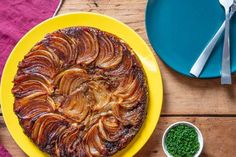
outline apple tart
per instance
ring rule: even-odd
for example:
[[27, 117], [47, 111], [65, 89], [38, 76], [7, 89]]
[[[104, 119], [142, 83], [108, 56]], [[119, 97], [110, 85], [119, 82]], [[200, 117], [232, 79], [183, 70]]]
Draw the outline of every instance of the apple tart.
[[12, 92], [15, 98], [14, 106], [14, 110], [25, 133], [42, 151], [46, 152], [52, 156], [63, 157], [78, 157], [109, 156], [126, 147], [137, 133], [141, 126], [145, 118], [148, 101], [148, 93], [146, 79], [141, 64], [130, 47], [123, 41], [115, 35], [90, 27], [71, 27], [56, 31], [47, 35], [39, 42], [35, 45], [19, 64], [17, 73], [14, 79], [14, 85]]

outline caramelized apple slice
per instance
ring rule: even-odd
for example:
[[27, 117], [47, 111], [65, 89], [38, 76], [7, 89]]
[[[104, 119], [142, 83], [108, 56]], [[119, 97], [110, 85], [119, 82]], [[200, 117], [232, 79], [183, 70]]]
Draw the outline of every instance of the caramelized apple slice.
[[77, 127], [70, 126], [67, 128], [62, 132], [60, 133], [62, 134], [57, 134], [57, 142], [55, 146], [55, 152], [56, 156], [63, 156], [67, 155], [67, 151], [65, 143], [67, 142], [67, 136], [68, 138], [70, 134], [77, 133], [78, 131]]
[[40, 139], [43, 134], [43, 131], [48, 127], [53, 124], [58, 123], [56, 122], [67, 123], [69, 122], [62, 116], [58, 114], [52, 113], [47, 113], [41, 116], [36, 120], [32, 129], [33, 130], [31, 136], [32, 140], [37, 144], [39, 145], [41, 143]]
[[81, 122], [82, 121], [88, 116], [90, 111], [90, 107], [92, 106], [94, 102], [89, 100], [87, 95], [89, 95], [82, 90], [84, 89], [80, 89], [74, 94], [68, 97], [68, 98], [62, 105], [59, 109], [59, 113], [60, 112], [66, 116], [72, 119], [77, 122]]
[[89, 81], [89, 86], [92, 91], [93, 94], [96, 102], [95, 101], [95, 105], [93, 107], [93, 111], [98, 111], [109, 103], [111, 99], [111, 94], [109, 94], [109, 93], [102, 83], [98, 82], [100, 81], [94, 82], [96, 81], [91, 81], [90, 83]]
[[36, 120], [42, 115], [46, 113], [53, 112], [55, 109], [55, 105], [51, 99], [50, 101], [50, 97], [45, 96], [41, 96], [41, 97], [36, 98], [24, 104], [23, 104], [18, 101], [17, 100], [14, 104], [14, 110], [17, 115], [20, 119], [20, 123], [24, 126], [25, 130], [25, 131], [29, 135], [32, 130], [33, 125]]
[[[38, 45], [37, 49], [45, 49], [52, 53], [54, 53], [58, 57], [60, 61], [63, 65], [65, 67], [66, 67], [70, 64], [73, 63], [73, 59], [75, 61], [76, 58], [73, 58], [74, 53], [72, 52], [72, 48], [68, 41], [65, 39], [60, 37], [49, 35], [42, 41], [41, 41], [40, 45]], [[33, 50], [35, 50], [34, 48]]]
[[68, 124], [67, 122], [59, 119], [60, 120], [54, 120], [51, 118], [43, 122], [40, 129], [38, 133], [38, 136], [36, 142], [40, 148], [42, 148], [46, 150], [47, 151], [54, 151], [50, 149], [55, 149], [55, 143], [56, 145], [58, 135], [60, 134], [67, 128]]
[[123, 50], [122, 46], [118, 44], [119, 45], [113, 45], [113, 43], [110, 38], [106, 36], [108, 35], [102, 34], [99, 38], [98, 43], [99, 41], [99, 54], [96, 60], [96, 65], [101, 68], [110, 69], [108, 68], [113, 68], [119, 64], [121, 62], [123, 54]]
[[37, 55], [39, 56], [34, 55], [36, 56], [31, 56], [24, 59], [19, 65], [20, 71], [21, 71], [28, 74], [37, 73], [38, 73], [52, 79], [55, 75], [57, 72], [55, 67], [53, 61], [46, 57], [41, 55], [42, 56]]
[[75, 155], [79, 157], [81, 156], [81, 157], [85, 156], [85, 150], [84, 146], [82, 142], [82, 136], [79, 134], [81, 133], [80, 128], [72, 125], [66, 129], [60, 134], [58, 134], [57, 142], [55, 146], [55, 152], [56, 156], [75, 156]]
[[52, 93], [52, 89], [48, 88], [46, 85], [41, 82], [37, 80], [28, 80], [16, 85], [15, 84], [12, 90], [13, 95], [14, 93], [15, 98], [20, 99], [22, 99], [22, 101], [27, 100], [29, 100], [33, 98], [41, 95], [50, 94]]
[[131, 73], [129, 76], [124, 78], [120, 84], [117, 89], [113, 94], [116, 98], [117, 96], [120, 101], [120, 105], [125, 108], [130, 109], [137, 105], [139, 101], [140, 101], [143, 94], [143, 88], [141, 88], [139, 80], [135, 77], [132, 75], [135, 75]]
[[102, 137], [107, 141], [113, 142], [119, 140], [119, 138], [122, 134], [122, 126], [120, 122], [113, 116], [111, 115], [106, 115], [108, 116], [103, 116], [99, 121], [98, 125], [99, 131]]
[[86, 82], [89, 78], [89, 76], [86, 71], [79, 68], [72, 68], [65, 71], [56, 76], [54, 84], [59, 86], [58, 91], [61, 94], [68, 95], [73, 93], [82, 83]]
[[106, 71], [105, 74], [109, 76], [109, 75], [112, 76], [117, 76], [127, 74], [129, 73], [131, 69], [133, 64], [132, 57], [126, 54], [123, 54], [122, 62], [117, 66], [114, 68], [112, 68]]
[[122, 122], [123, 125], [130, 125], [134, 126], [141, 122], [141, 121], [143, 118], [144, 107], [143, 106], [139, 106], [136, 108], [129, 110], [130, 109], [126, 109], [117, 104], [115, 105], [116, 104], [112, 105], [112, 112], [117, 119]]
[[97, 37], [95, 33], [89, 32], [85, 30], [80, 30], [78, 34], [78, 45], [79, 49], [77, 61], [76, 63], [79, 64], [85, 65], [89, 64], [95, 60], [98, 55], [99, 49], [98, 44]]
[[67, 35], [65, 32], [61, 31], [56, 31], [58, 32], [55, 32], [48, 36], [50, 36], [55, 37], [63, 39], [65, 43], [69, 49], [68, 49], [70, 53], [69, 58], [70, 59], [68, 59], [71, 64], [72, 64], [76, 61], [78, 53], [78, 47], [77, 43], [78, 44], [76, 39], [72, 37]]
[[38, 112], [38, 110], [45, 112], [50, 112], [55, 110], [56, 108], [56, 106], [53, 100], [49, 97], [45, 95], [44, 96], [40, 96], [34, 99], [30, 100], [26, 103], [22, 103], [19, 101], [15, 101], [14, 106], [14, 110], [19, 117], [23, 119], [26, 119], [33, 118], [32, 114], [33, 115]]
[[68, 127], [68, 124], [64, 122], [60, 121], [56, 121], [58, 122], [52, 123], [47, 127], [43, 131], [42, 136], [40, 138], [40, 142], [39, 147], [47, 152], [51, 154], [55, 154], [59, 151], [57, 145], [58, 139], [61, 134], [63, 134]]
[[47, 42], [48, 39], [45, 39], [35, 45], [31, 50], [29, 54], [35, 51], [46, 51], [50, 53], [53, 57], [55, 62], [59, 64], [57, 65], [61, 65], [59, 67], [61, 68], [62, 67], [64, 62], [61, 60], [60, 59], [58, 55], [54, 52], [54, 50], [49, 48]]
[[58, 57], [55, 53], [51, 52], [50, 52], [47, 50], [35, 50], [30, 52], [28, 52], [30, 53], [26, 55], [26, 58], [33, 56], [44, 56], [50, 59], [50, 63], [51, 62], [53, 63], [53, 67], [55, 67], [58, 72], [59, 70], [61, 66], [61, 65], [60, 61]]
[[45, 76], [38, 73], [28, 74], [22, 73], [18, 71], [18, 72], [17, 76], [14, 79], [14, 84], [18, 85], [19, 84], [26, 81], [30, 80], [34, 80], [39, 81], [46, 85], [47, 85], [48, 88], [52, 88], [52, 80], [46, 77]]
[[107, 151], [106, 152], [106, 148], [104, 144], [104, 140], [103, 142], [100, 136], [99, 135], [98, 126], [97, 124], [93, 126], [87, 133], [84, 137], [84, 141], [86, 152], [88, 155], [89, 156], [105, 156]]
[[[53, 36], [51, 36], [49, 37], [51, 41], [55, 44], [54, 46], [50, 47], [50, 49], [55, 51], [53, 52], [56, 53], [60, 59], [64, 61], [65, 64], [70, 64], [75, 62], [76, 58], [77, 57], [73, 58], [74, 56], [74, 52], [71, 50], [73, 49], [67, 40], [64, 39], [59, 37]], [[54, 49], [56, 48], [57, 50]]]

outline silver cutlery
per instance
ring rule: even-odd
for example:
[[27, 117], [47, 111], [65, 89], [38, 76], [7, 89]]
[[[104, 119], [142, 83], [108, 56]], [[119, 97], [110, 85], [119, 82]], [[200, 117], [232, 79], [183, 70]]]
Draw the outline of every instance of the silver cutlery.
[[225, 11], [225, 26], [224, 43], [222, 59], [222, 63], [221, 78], [221, 84], [232, 84], [231, 76], [230, 59], [230, 13], [230, 7], [233, 5], [234, 1], [232, 0], [219, 0], [221, 5], [224, 7]]
[[[216, 44], [223, 32], [225, 28], [225, 21], [224, 21], [219, 29], [211, 40], [204, 49], [192, 67], [190, 71], [191, 74], [197, 77], [199, 77], [199, 76], [203, 69], [208, 59], [212, 52], [212, 51]], [[234, 0], [234, 5], [233, 5], [229, 15], [230, 20], [231, 18], [234, 14], [236, 11], [236, 0]]]

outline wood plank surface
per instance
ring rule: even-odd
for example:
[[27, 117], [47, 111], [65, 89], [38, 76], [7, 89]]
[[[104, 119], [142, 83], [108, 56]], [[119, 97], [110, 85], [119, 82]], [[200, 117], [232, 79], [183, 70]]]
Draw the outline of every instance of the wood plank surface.
[[[191, 122], [198, 126], [202, 132], [204, 140], [204, 148], [201, 157], [233, 157], [236, 153], [236, 141], [235, 143], [236, 135], [236, 126], [235, 128], [236, 118], [227, 117], [221, 118], [223, 117], [161, 117], [159, 123], [156, 128], [153, 134], [149, 140], [146, 144], [135, 156], [138, 157], [163, 157], [165, 156], [161, 145], [161, 141], [163, 133], [168, 126], [173, 123], [178, 121], [182, 121], [182, 120]], [[15, 143], [6, 128], [3, 121], [0, 119], [0, 143], [4, 145], [14, 157], [24, 157], [26, 156]]]
[[[147, 143], [136, 155], [136, 157], [162, 157], [164, 156], [161, 145], [161, 140], [164, 130], [171, 124], [177, 121], [184, 120], [192, 122], [198, 126], [202, 131], [205, 142], [204, 150], [201, 156], [204, 157], [231, 157], [236, 156], [236, 99], [236, 84], [229, 86], [220, 86], [220, 79], [198, 80], [185, 77], [168, 68], [157, 56], [157, 60], [160, 67], [163, 78], [164, 88], [164, 99], [162, 112], [162, 116], [153, 134]], [[86, 11], [100, 13], [113, 17], [123, 22], [132, 28], [146, 41], [150, 48], [151, 47], [146, 34], [145, 25], [145, 14], [146, 0], [122, 0], [118, 1], [112, 0], [65, 0], [59, 14], [82, 11]], [[0, 117], [0, 144], [2, 144], [9, 150], [13, 157], [22, 157], [26, 156], [20, 149], [13, 140], [8, 131], [1, 116]], [[236, 81], [236, 75], [234, 75], [232, 80]]]
[[[161, 71], [163, 77], [164, 89], [164, 100], [162, 114], [169, 115], [181, 115], [185, 114], [200, 115], [236, 115], [236, 86], [235, 82], [232, 86], [220, 86], [220, 79], [199, 80], [195, 79], [188, 78], [181, 75], [172, 70], [165, 65], [157, 58]], [[117, 1], [113, 0], [65, 0], [64, 4], [60, 10], [59, 14], [82, 11], [86, 11], [105, 14], [115, 18], [125, 23], [132, 28], [146, 41], [150, 48], [151, 48], [150, 44], [147, 37], [145, 27], [145, 14], [146, 0], [121, 0]], [[236, 75], [234, 75], [233, 80], [236, 81]]]

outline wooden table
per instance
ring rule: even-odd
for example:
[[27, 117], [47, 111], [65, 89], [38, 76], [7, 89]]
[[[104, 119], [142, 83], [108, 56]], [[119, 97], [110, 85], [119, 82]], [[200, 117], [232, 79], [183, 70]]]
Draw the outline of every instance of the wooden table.
[[[164, 85], [164, 99], [161, 117], [152, 136], [146, 144], [136, 155], [136, 157], [160, 157], [164, 156], [161, 144], [161, 140], [163, 132], [171, 123], [182, 120], [189, 121], [197, 125], [202, 131], [205, 142], [202, 157], [231, 157], [236, 156], [236, 84], [227, 87], [220, 85], [220, 80], [218, 79], [200, 80], [187, 78], [175, 72], [164, 65], [162, 61], [157, 58], [161, 71]], [[71, 12], [82, 11], [95, 12], [105, 14], [115, 18], [125, 23], [135, 30], [149, 45], [151, 47], [146, 34], [145, 25], [145, 12], [146, 0], [121, 0], [117, 1], [113, 0], [65, 0], [65, 1], [59, 13], [60, 14]], [[3, 121], [2, 117], [0, 117], [0, 143], [6, 147], [14, 157], [21, 157], [26, 156], [16, 144], [11, 137]], [[236, 75], [232, 78], [236, 81]]]

